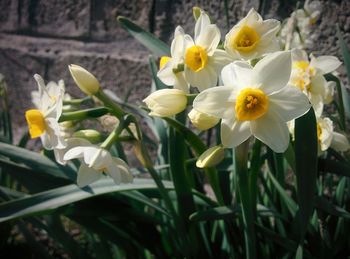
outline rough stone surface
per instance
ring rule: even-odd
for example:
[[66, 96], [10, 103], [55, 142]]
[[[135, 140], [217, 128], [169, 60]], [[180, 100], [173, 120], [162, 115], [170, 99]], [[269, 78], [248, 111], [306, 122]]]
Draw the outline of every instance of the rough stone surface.
[[[192, 7], [196, 5], [206, 10], [220, 28], [223, 38], [228, 30], [253, 7], [259, 9], [259, 0], [235, 0], [227, 1], [230, 18], [228, 27], [225, 12], [225, 1], [211, 1], [157, 0], [153, 1], [141, 0], [78, 0], [74, 1], [64, 0], [0, 0], [0, 73], [4, 74], [9, 86], [11, 111], [15, 129], [19, 132], [25, 125], [23, 114], [26, 108], [31, 107], [30, 98], [30, 91], [36, 89], [36, 84], [32, 76], [36, 73], [40, 74], [47, 80], [56, 81], [63, 78], [66, 83], [68, 91], [77, 96], [81, 96], [79, 89], [75, 86], [68, 72], [67, 65], [71, 63], [82, 65], [95, 74], [101, 82], [102, 87], [110, 89], [122, 97], [132, 88], [131, 101], [139, 101], [148, 93], [151, 83], [148, 67], [148, 58], [149, 52], [132, 38], [116, 21], [116, 17], [120, 15], [127, 17], [145, 29], [151, 31], [167, 43], [171, 42], [174, 30], [177, 25], [182, 25], [187, 33], [193, 35], [194, 27], [194, 20], [192, 16]], [[337, 41], [335, 24], [338, 23], [345, 40], [349, 46], [350, 38], [350, 0], [338, 0], [336, 1], [322, 1], [324, 8], [321, 21], [315, 28], [316, 40], [314, 46], [311, 50], [317, 55], [323, 54], [341, 56]], [[262, 8], [265, 18], [285, 18], [294, 8], [293, 1], [270, 0]], [[344, 67], [339, 70], [344, 74]]]

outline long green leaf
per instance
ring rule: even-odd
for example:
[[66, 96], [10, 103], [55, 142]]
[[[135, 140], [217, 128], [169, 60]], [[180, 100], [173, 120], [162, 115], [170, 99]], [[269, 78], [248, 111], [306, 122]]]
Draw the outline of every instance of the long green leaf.
[[76, 176], [74, 171], [68, 167], [61, 167], [57, 164], [48, 158], [38, 153], [27, 150], [26, 149], [7, 144], [3, 143], [0, 143], [0, 154], [9, 158], [13, 161], [24, 164], [33, 170], [46, 173], [54, 177], [62, 178], [72, 180], [70, 181], [75, 181]]
[[[27, 216], [50, 213], [51, 211], [71, 203], [90, 198], [107, 193], [133, 190], [150, 189], [156, 188], [154, 181], [149, 179], [135, 179], [132, 184], [128, 184], [116, 185], [112, 179], [102, 179], [82, 189], [75, 185], [70, 185], [61, 187], [20, 199], [1, 204], [0, 207], [0, 222]], [[173, 186], [171, 182], [164, 182], [167, 188], [171, 189]]]
[[163, 42], [150, 33], [146, 31], [125, 17], [119, 16], [117, 19], [124, 29], [128, 31], [133, 37], [141, 43], [152, 52], [155, 56], [159, 57], [164, 56], [169, 56], [170, 54], [170, 50], [168, 46]]
[[[337, 26], [337, 36], [339, 40], [339, 44], [341, 49], [344, 61], [346, 67], [347, 75], [350, 81], [350, 53], [348, 45], [346, 44], [340, 31], [339, 26]], [[345, 114], [346, 115], [349, 120], [350, 118], [350, 97], [347, 91], [344, 86], [344, 85], [341, 84], [342, 95], [343, 99]]]
[[300, 215], [299, 221], [300, 233], [300, 240], [303, 240], [311, 216], [314, 210], [314, 199], [316, 192], [317, 166], [317, 154], [318, 148], [317, 131], [315, 114], [312, 108], [305, 115], [295, 120], [295, 147], [296, 169], [297, 190], [297, 194], [299, 209], [298, 218]]
[[350, 213], [344, 209], [340, 207], [335, 205], [323, 197], [316, 197], [315, 200], [315, 207], [326, 212], [331, 215], [333, 215], [339, 217], [343, 217], [347, 219], [350, 219]]
[[350, 177], [350, 165], [345, 162], [339, 162], [334, 160], [326, 159], [322, 159], [322, 158], [317, 161], [319, 161], [319, 165], [320, 171], [325, 172], [327, 172], [341, 176], [343, 176]]

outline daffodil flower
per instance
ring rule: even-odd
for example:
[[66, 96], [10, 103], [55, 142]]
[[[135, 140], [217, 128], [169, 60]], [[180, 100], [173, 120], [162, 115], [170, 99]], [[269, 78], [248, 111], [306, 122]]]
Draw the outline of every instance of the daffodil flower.
[[77, 184], [80, 188], [90, 184], [95, 181], [96, 181], [102, 177], [103, 173], [105, 173], [112, 177], [116, 184], [132, 182], [133, 178], [129, 168], [127, 164], [122, 160], [120, 158], [112, 157], [110, 153], [106, 150], [102, 148], [91, 145], [86, 146], [78, 146], [71, 149], [66, 152], [63, 158], [64, 160], [79, 159], [81, 163], [78, 173], [77, 180]]
[[[333, 121], [326, 117], [318, 117], [317, 120], [317, 128], [318, 150], [318, 154], [320, 155], [330, 147], [338, 151], [342, 152], [346, 151], [350, 149], [350, 145], [348, 140], [345, 135], [342, 134], [338, 132], [334, 131]], [[294, 136], [295, 122], [294, 120], [288, 123], [289, 125], [289, 129], [293, 139], [294, 139], [295, 135]]]
[[276, 35], [280, 28], [280, 22], [273, 19], [263, 20], [261, 16], [253, 9], [251, 9], [245, 18], [244, 18], [236, 25], [229, 31], [225, 38], [225, 50], [235, 59], [251, 60], [252, 59], [261, 57], [265, 54], [280, 50], [280, 47]]
[[40, 137], [44, 148], [49, 150], [57, 148], [63, 148], [67, 145], [61, 135], [60, 128], [58, 121], [61, 115], [63, 102], [62, 100], [64, 92], [60, 87], [57, 89], [48, 92], [46, 88], [45, 84], [43, 80], [37, 73], [34, 77], [38, 83], [39, 89], [39, 97], [37, 101], [37, 109], [31, 109], [26, 111], [25, 115], [28, 125], [31, 138]]
[[335, 71], [341, 64], [337, 57], [331, 56], [325, 56], [315, 57], [311, 54], [311, 61], [310, 63], [305, 51], [299, 50], [292, 50], [292, 61], [293, 61], [291, 78], [289, 83], [300, 89], [304, 94], [308, 96], [317, 116], [320, 117], [322, 113], [323, 109], [324, 103], [329, 103], [332, 98], [331, 94], [333, 93], [333, 83], [328, 83], [322, 75]]
[[162, 82], [167, 85], [183, 91], [187, 93], [189, 90], [189, 85], [186, 80], [184, 74], [184, 60], [183, 56], [184, 48], [184, 32], [182, 28], [178, 26], [175, 31], [174, 38], [171, 45], [171, 57], [163, 56], [160, 60], [160, 69], [157, 74], [157, 75]]
[[268, 55], [261, 60], [253, 68], [248, 62], [240, 61], [236, 61], [224, 67], [221, 75], [224, 85], [208, 89], [200, 93], [194, 100], [193, 105], [196, 110], [221, 118], [221, 142], [226, 147], [235, 147], [242, 143], [253, 135], [267, 145], [276, 152], [284, 152], [288, 146], [289, 140], [289, 134], [287, 122], [303, 115], [309, 110], [310, 104], [307, 97], [294, 87], [287, 85], [291, 71], [291, 56], [290, 52], [278, 52]]
[[223, 67], [231, 61], [231, 59], [224, 50], [216, 49], [220, 41], [221, 34], [219, 29], [215, 24], [211, 24], [209, 16], [203, 11], [201, 11], [201, 15], [196, 22], [195, 27], [195, 36], [193, 40], [188, 34], [184, 35], [184, 42], [185, 46], [184, 55], [184, 65], [185, 63], [184, 72], [186, 81], [191, 85], [198, 88], [199, 92], [211, 87], [217, 86], [218, 75]]

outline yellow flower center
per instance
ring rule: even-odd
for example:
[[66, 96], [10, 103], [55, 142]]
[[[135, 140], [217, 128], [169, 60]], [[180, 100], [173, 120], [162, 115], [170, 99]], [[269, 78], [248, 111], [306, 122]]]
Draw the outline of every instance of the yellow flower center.
[[198, 46], [194, 45], [186, 50], [185, 59], [185, 64], [191, 69], [196, 72], [198, 72], [204, 68], [207, 65], [208, 59], [207, 53], [205, 49], [200, 46]]
[[319, 142], [321, 142], [322, 133], [322, 129], [319, 122], [318, 124], [317, 122], [317, 137]]
[[259, 118], [265, 114], [268, 110], [269, 104], [269, 100], [266, 94], [262, 90], [258, 89], [248, 88], [244, 88], [239, 94], [236, 101], [235, 110], [237, 119], [241, 121], [246, 121], [255, 120]]
[[233, 48], [239, 51], [246, 52], [248, 52], [254, 49], [260, 40], [260, 37], [256, 31], [252, 28], [248, 26], [244, 25], [232, 38], [231, 40], [231, 44]]
[[98, 172], [103, 173], [107, 171], [107, 166], [106, 168], [105, 166], [100, 168], [99, 167]]
[[38, 137], [43, 134], [46, 130], [46, 124], [44, 119], [44, 115], [38, 110], [36, 109], [33, 109], [26, 111], [25, 115], [28, 125], [31, 138], [35, 138]]
[[167, 56], [162, 56], [160, 60], [159, 67], [161, 70], [171, 59], [171, 57]]
[[293, 81], [292, 83], [296, 86], [302, 91], [306, 90], [306, 91], [310, 92], [311, 90], [311, 77], [315, 75], [315, 69], [309, 65], [310, 64], [306, 61], [302, 60], [301, 61], [297, 61], [293, 62], [293, 69], [297, 69], [299, 71], [297, 75], [298, 75]]

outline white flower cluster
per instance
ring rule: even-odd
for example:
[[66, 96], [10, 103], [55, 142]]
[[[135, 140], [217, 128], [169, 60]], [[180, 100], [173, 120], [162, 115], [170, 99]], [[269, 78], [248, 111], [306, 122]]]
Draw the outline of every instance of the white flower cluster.
[[[41, 76], [36, 74], [34, 76], [40, 90], [32, 92], [32, 101], [37, 109], [29, 109], [25, 114], [29, 129], [30, 136], [33, 138], [40, 137], [43, 145], [45, 149], [53, 150], [57, 162], [63, 165], [69, 160], [74, 159], [79, 159], [81, 164], [77, 174], [77, 182], [78, 186], [83, 187], [97, 180], [105, 173], [112, 177], [116, 184], [131, 182], [133, 178], [128, 165], [122, 160], [112, 156], [106, 149], [92, 144], [85, 139], [71, 137], [71, 134], [67, 134], [67, 126], [71, 121], [59, 123], [59, 119], [62, 113], [64, 107], [63, 100], [70, 100], [70, 96], [65, 93], [64, 83], [61, 79], [57, 85], [55, 82], [49, 82], [46, 86]], [[96, 93], [99, 89], [99, 84], [96, 78], [90, 73], [81, 67], [72, 64], [69, 68], [74, 79], [80, 87], [89, 95]]]
[[[195, 24], [194, 39], [179, 26], [175, 30], [174, 39], [171, 45], [171, 57], [161, 57], [158, 77], [166, 84], [175, 88], [152, 92], [144, 101], [150, 110], [150, 115], [164, 117], [173, 115], [185, 110], [187, 106], [187, 97], [197, 89], [199, 93], [193, 101], [193, 108], [188, 115], [194, 126], [201, 130], [205, 130], [215, 126], [221, 119], [221, 142], [224, 147], [236, 147], [253, 135], [267, 145], [276, 152], [283, 152], [287, 149], [290, 137], [287, 123], [303, 115], [313, 106], [319, 121], [324, 105], [332, 102], [334, 91], [334, 82], [327, 82], [323, 76], [334, 71], [342, 64], [336, 57], [330, 56], [311, 57], [311, 62], [299, 44], [299, 49], [281, 51], [281, 47], [280, 22], [273, 19], [265, 20], [252, 8], [244, 19], [238, 22], [226, 35], [223, 45], [224, 49], [219, 48], [220, 32], [216, 25], [211, 23], [209, 16], [202, 10]], [[296, 17], [298, 32], [307, 33], [320, 15], [320, 3], [307, 1], [303, 9], [292, 14]], [[319, 135], [320, 141], [326, 134], [324, 129]], [[347, 141], [343, 141], [347, 145], [340, 150], [346, 150], [349, 146]]]

